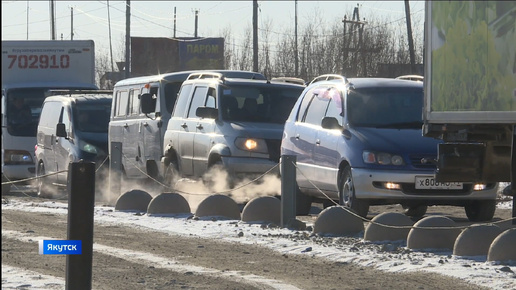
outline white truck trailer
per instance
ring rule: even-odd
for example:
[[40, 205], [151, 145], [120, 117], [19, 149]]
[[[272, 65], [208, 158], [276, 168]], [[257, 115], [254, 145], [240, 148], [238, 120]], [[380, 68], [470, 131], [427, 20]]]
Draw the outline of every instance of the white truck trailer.
[[516, 189], [516, 153], [515, 149], [516, 103], [516, 1], [427, 1], [425, 9], [425, 99], [423, 113], [423, 132], [425, 136], [442, 139], [444, 143], [438, 146], [436, 180], [440, 182], [454, 182], [481, 181], [486, 183], [493, 182], [512, 182], [512, 189], [507, 187], [506, 193], [513, 196]]
[[98, 89], [95, 83], [95, 49], [93, 40], [55, 41], [26, 40], [28, 41], [2, 41], [2, 85], [1, 108], [2, 134], [2, 180], [18, 180], [33, 177], [35, 173], [34, 151], [36, 143], [36, 131], [42, 104], [50, 89]]

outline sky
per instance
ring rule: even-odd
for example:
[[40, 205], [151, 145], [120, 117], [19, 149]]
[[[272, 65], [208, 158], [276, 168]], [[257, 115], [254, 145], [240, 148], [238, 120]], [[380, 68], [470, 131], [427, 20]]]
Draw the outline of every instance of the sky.
[[[505, 266], [486, 261], [485, 257], [472, 257], [464, 258], [452, 256], [450, 252], [428, 252], [408, 251], [402, 254], [381, 250], [377, 247], [360, 246], [360, 255], [349, 249], [360, 244], [362, 237], [358, 235], [356, 244], [348, 245], [330, 243], [322, 245], [314, 243], [310, 240], [284, 238], [279, 235], [287, 236], [297, 231], [281, 228], [262, 228], [260, 224], [239, 222], [236, 227], [234, 220], [188, 219], [187, 215], [172, 217], [159, 217], [116, 211], [111, 206], [95, 206], [95, 222], [107, 225], [122, 225], [147, 228], [154, 231], [159, 231], [182, 236], [196, 236], [211, 239], [224, 240], [228, 242], [257, 245], [269, 248], [282, 254], [295, 255], [308, 255], [332, 261], [353, 263], [389, 272], [426, 271], [459, 278], [475, 285], [484, 286], [490, 289], [516, 289], [516, 263]], [[94, 252], [112, 255], [133, 262], [150, 264], [156, 267], [173, 268], [178, 271], [191, 271], [197, 273], [209, 273], [213, 275], [228, 276], [222, 271], [183, 263], [171, 262], [161, 257], [145, 252], [134, 252], [94, 243]], [[62, 278], [45, 275], [2, 264], [2, 289], [17, 289], [22, 285], [30, 285], [35, 289], [63, 289], [65, 282]], [[39, 203], [27, 202], [12, 199], [2, 205], [2, 210], [16, 210], [67, 215], [67, 202], [53, 201]], [[32, 233], [2, 230], [2, 236], [13, 238], [26, 242], [33, 242], [36, 254], [39, 240], [49, 238], [36, 236]], [[244, 275], [243, 279], [262, 284], [275, 289], [297, 289], [292, 285], [284, 284], [280, 281], [276, 281], [257, 276]], [[497, 204], [499, 208], [512, 208], [512, 201]], [[191, 209], [195, 213], [195, 205]], [[238, 237], [241, 231], [243, 236]], [[311, 247], [311, 251], [305, 250]]]
[[[238, 44], [244, 37], [244, 31], [252, 29], [253, 5], [252, 0], [242, 1], [131, 1], [131, 37], [174, 37], [174, 8], [176, 12], [176, 37], [193, 37], [195, 30], [195, 11], [198, 11], [198, 37], [220, 37], [223, 31], [231, 30], [234, 43]], [[125, 38], [126, 16], [126, 1], [55, 1], [55, 23], [56, 39], [70, 40], [72, 36], [72, 10], [73, 12], [73, 39], [94, 39], [98, 53], [108, 53], [110, 45], [109, 36], [111, 31], [111, 45], [114, 51], [123, 51]], [[406, 30], [404, 1], [307, 1], [299, 0], [297, 6], [298, 31], [311, 21], [320, 21], [328, 27], [341, 22], [345, 14], [348, 19], [352, 19], [353, 9], [359, 5], [360, 18], [366, 21], [370, 19], [386, 19], [389, 24]], [[51, 40], [50, 9], [50, 1], [2, 1], [2, 40]], [[271, 35], [280, 37], [289, 28], [294, 31], [296, 1], [272, 1], [258, 1], [258, 26], [260, 30], [270, 24]], [[422, 29], [424, 13], [424, 1], [409, 1], [413, 26], [413, 30]]]

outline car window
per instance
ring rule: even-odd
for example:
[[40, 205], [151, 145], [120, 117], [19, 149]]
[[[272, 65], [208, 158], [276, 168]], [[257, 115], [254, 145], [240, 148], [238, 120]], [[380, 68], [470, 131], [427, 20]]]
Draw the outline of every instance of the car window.
[[327, 117], [332, 117], [336, 118], [340, 126], [344, 125], [343, 124], [343, 118], [344, 116], [342, 108], [342, 99], [343, 99], [339, 90], [335, 88], [330, 89], [328, 92], [330, 99], [330, 100], [326, 114]]
[[261, 122], [262, 123], [284, 123], [288, 117], [303, 88], [298, 86], [293, 87], [250, 84], [231, 84], [233, 85], [221, 87], [221, 102], [222, 118], [227, 121]]
[[129, 94], [128, 96], [128, 91], [119, 91], [116, 97], [117, 98], [116, 105], [116, 116], [125, 116], [127, 111], [128, 104], [128, 100]]
[[65, 128], [68, 135], [72, 134], [71, 133], [71, 120], [70, 113], [68, 107], [63, 107], [63, 114], [61, 122], [65, 125]]
[[213, 88], [209, 88], [208, 93], [206, 100], [205, 106], [208, 107], [212, 108], [216, 108], [216, 97], [215, 89]]
[[107, 133], [109, 126], [109, 117], [111, 106], [109, 103], [94, 103], [88, 104], [84, 103], [79, 106], [75, 106], [73, 111], [74, 119], [74, 126], [77, 130], [82, 132], [99, 133]]
[[139, 100], [139, 96], [140, 90], [138, 89], [133, 89], [135, 90], [131, 90], [129, 94], [129, 106], [130, 110], [129, 114], [132, 115], [138, 115], [140, 111]]
[[174, 107], [173, 114], [173, 116], [177, 117], [181, 117], [183, 116], [187, 106], [188, 98], [192, 89], [193, 85], [191, 84], [186, 84], [182, 86], [180, 90], [179, 95], [177, 98], [177, 103]]
[[302, 120], [306, 114], [306, 110], [309, 104], [314, 96], [314, 91], [318, 88], [316, 87], [306, 92], [300, 106], [296, 120], [298, 121], [302, 121]]
[[398, 88], [366, 88], [350, 90], [348, 98], [348, 118], [351, 124], [356, 126], [379, 127], [385, 127], [391, 125], [412, 123], [417, 127], [422, 121], [423, 93], [422, 88], [411, 88], [402, 87]]
[[198, 86], [200, 87], [195, 87], [194, 92], [187, 117], [190, 118], [197, 118], [196, 114], [196, 110], [197, 108], [205, 105], [206, 93], [207, 95], [208, 88], [206, 87], [202, 87]]
[[179, 90], [180, 90], [182, 82], [173, 82], [171, 83], [167, 83], [164, 88], [165, 96], [165, 100], [166, 108], [169, 113], [172, 113], [174, 106], [175, 105]]
[[306, 115], [303, 122], [319, 126], [321, 125], [322, 118], [324, 117], [330, 100], [325, 94], [326, 90], [324, 89], [320, 89], [314, 92], [314, 96], [312, 100], [307, 109]]

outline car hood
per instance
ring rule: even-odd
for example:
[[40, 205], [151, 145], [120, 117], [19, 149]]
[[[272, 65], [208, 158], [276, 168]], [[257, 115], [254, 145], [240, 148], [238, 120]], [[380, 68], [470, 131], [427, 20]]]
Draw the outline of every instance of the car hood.
[[102, 149], [103, 151], [108, 152], [108, 133], [92, 133], [88, 132], [76, 131], [76, 135], [85, 142], [89, 143], [98, 147]]
[[387, 152], [394, 153], [403, 153], [407, 154], [416, 153], [437, 153], [437, 144], [441, 143], [441, 140], [423, 136], [421, 129], [397, 129], [377, 128], [361, 127], [352, 130], [353, 135], [364, 145], [364, 149]]

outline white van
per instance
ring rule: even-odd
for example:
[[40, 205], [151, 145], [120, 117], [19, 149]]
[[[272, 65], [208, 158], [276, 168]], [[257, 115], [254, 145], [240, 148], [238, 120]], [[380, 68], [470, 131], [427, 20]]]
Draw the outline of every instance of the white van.
[[[109, 152], [112, 157], [112, 146], [114, 142], [121, 144], [122, 158], [121, 163], [122, 177], [128, 179], [146, 179], [150, 176], [155, 179], [162, 179], [163, 173], [160, 164], [163, 153], [163, 137], [176, 102], [177, 95], [182, 84], [193, 71], [184, 71], [150, 76], [130, 78], [117, 82], [114, 87], [113, 96], [113, 102], [109, 127]], [[245, 71], [215, 70], [228, 77], [265, 80], [267, 78], [260, 73]], [[143, 94], [149, 95], [153, 98], [151, 112], [147, 114], [142, 112], [140, 104], [140, 96]]]
[[[103, 165], [104, 169], [108, 168], [107, 134], [112, 101], [112, 91], [92, 90], [94, 91], [63, 91], [55, 94], [64, 94], [47, 97], [44, 101], [37, 129], [37, 143], [35, 151], [36, 163], [36, 175], [38, 179], [38, 195], [44, 197], [52, 196], [58, 188], [66, 188], [68, 176], [68, 167], [70, 162], [76, 162], [80, 160], [95, 162], [97, 167]], [[101, 172], [97, 171], [99, 178]], [[96, 181], [96, 185], [101, 183]]]

